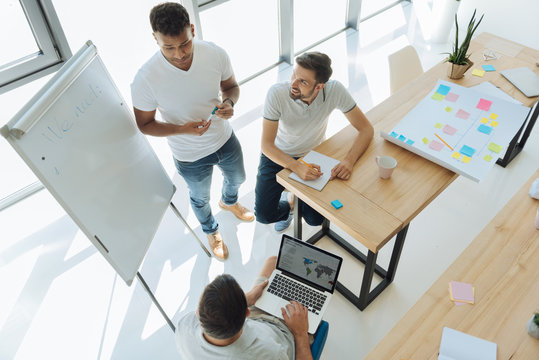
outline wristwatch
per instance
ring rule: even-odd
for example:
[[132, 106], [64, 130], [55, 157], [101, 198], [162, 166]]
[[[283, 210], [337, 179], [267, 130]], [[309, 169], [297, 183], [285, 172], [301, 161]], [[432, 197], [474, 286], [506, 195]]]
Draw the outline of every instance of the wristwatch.
[[233, 108], [235, 104], [234, 101], [230, 98], [226, 98], [224, 99], [223, 99], [222, 103], [223, 101], [223, 103], [228, 100]]

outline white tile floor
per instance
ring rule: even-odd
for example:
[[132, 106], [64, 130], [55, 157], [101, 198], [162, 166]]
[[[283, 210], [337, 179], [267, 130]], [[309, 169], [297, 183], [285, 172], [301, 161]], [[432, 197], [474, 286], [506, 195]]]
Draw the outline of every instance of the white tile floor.
[[[0, 217], [1, 240], [0, 245], [0, 359], [176, 359], [173, 334], [138, 282], [129, 287], [120, 279], [47, 191], [41, 192], [1, 212]], [[338, 294], [334, 298], [325, 318], [330, 322], [330, 333], [323, 355], [323, 359], [359, 359], [364, 357], [417, 300], [533, 173], [539, 164], [539, 130], [537, 125], [523, 151], [506, 169], [496, 166], [480, 184], [460, 177], [411, 222], [395, 280], [364, 312], [359, 311]], [[224, 237], [230, 249], [230, 259], [223, 263], [207, 257], [171, 211], [167, 211], [140, 271], [174, 323], [183, 313], [195, 309], [202, 289], [215, 275], [225, 272], [233, 274], [246, 290], [266, 257], [276, 253], [280, 237], [269, 225], [240, 222], [217, 207], [221, 178], [215, 174], [212, 203]], [[425, 70], [440, 61], [449, 44], [433, 45], [427, 42], [418, 21], [421, 2], [417, 0], [414, 5], [401, 5], [363, 24], [360, 33], [349, 31], [317, 47], [331, 56], [334, 62], [335, 77], [348, 86], [361, 108], [366, 112], [389, 95], [386, 55], [410, 42], [418, 49]], [[261, 110], [266, 90], [273, 83], [290, 75], [290, 68], [285, 67], [279, 71], [272, 71], [242, 86], [242, 94], [232, 124], [243, 146], [248, 179], [241, 189], [241, 203], [253, 207], [255, 175], [258, 163]], [[204, 237], [190, 209], [183, 180], [175, 173], [165, 141], [152, 139], [152, 144], [178, 188], [174, 202], [200, 236]], [[532, 21], [497, 32], [497, 22], [491, 18], [481, 30], [501, 34], [538, 49], [536, 31], [521, 31], [538, 25]], [[353, 287], [362, 273], [361, 267], [346, 257], [341, 280]], [[334, 113], [331, 118], [330, 135], [346, 124], [342, 114]], [[520, 5], [533, 5], [535, 14], [539, 9], [535, 1], [519, 0]], [[495, 7], [489, 10], [500, 22], [504, 15]], [[387, 261], [390, 244], [381, 253], [379, 259]], [[386, 23], [396, 24], [388, 33], [381, 31]], [[321, 246], [343, 253], [331, 244], [322, 241]], [[476, 0], [475, 6], [487, 8], [486, 0]], [[306, 227], [306, 235], [316, 229]]]

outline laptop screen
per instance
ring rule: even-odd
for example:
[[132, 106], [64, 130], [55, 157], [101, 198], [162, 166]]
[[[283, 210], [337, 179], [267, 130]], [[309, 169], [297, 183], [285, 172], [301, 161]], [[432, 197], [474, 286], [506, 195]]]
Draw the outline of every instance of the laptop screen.
[[328, 291], [333, 292], [335, 286], [342, 262], [342, 258], [312, 245], [283, 234], [277, 265], [277, 269], [293, 274], [297, 277], [305, 280], [309, 283], [317, 285]]

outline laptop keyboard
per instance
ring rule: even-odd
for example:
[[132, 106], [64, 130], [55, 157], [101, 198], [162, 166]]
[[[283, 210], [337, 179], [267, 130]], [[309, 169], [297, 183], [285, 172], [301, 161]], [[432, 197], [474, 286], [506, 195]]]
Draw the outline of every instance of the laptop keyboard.
[[297, 282], [291, 280], [277, 273], [267, 290], [269, 292], [288, 301], [293, 300], [298, 302], [305, 306], [310, 311], [318, 315], [327, 297], [327, 296]]

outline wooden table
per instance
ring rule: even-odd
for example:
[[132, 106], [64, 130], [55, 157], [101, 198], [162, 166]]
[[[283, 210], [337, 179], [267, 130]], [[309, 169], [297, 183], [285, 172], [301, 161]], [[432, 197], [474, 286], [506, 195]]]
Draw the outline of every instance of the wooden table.
[[[413, 108], [422, 100], [435, 85], [438, 79], [446, 79], [446, 63], [440, 63], [411, 82], [366, 114], [375, 128], [375, 137], [366, 151], [355, 165], [351, 178], [347, 181], [333, 180], [320, 192], [288, 178], [291, 170], [285, 169], [278, 173], [277, 181], [326, 218], [321, 230], [307, 241], [314, 244], [325, 235], [366, 265], [358, 297], [338, 281], [336, 289], [357, 307], [362, 310], [393, 281], [409, 223], [459, 175], [382, 139], [378, 134], [382, 131], [389, 131]], [[494, 49], [499, 56], [497, 60], [489, 61], [499, 70], [521, 66], [532, 66], [537, 73], [535, 62], [539, 57], [539, 52], [505, 40], [485, 32], [472, 41], [470, 48], [472, 61], [478, 66], [486, 62], [482, 60], [484, 49]], [[356, 129], [349, 125], [317, 147], [316, 151], [337, 159], [344, 159], [351, 143], [357, 134]], [[487, 72], [483, 78], [472, 76], [470, 70], [464, 78], [453, 82], [467, 87], [488, 80], [529, 107], [535, 100], [527, 98], [496, 71], [492, 73]], [[391, 155], [398, 161], [398, 165], [389, 181], [378, 178], [378, 170], [374, 160], [377, 155]], [[376, 264], [377, 252], [396, 234], [397, 236], [387, 271]], [[369, 249], [366, 256], [330, 229], [330, 221]], [[300, 206], [295, 205], [294, 233], [297, 238], [302, 238]], [[370, 291], [374, 272], [382, 277], [382, 282]], [[344, 206], [338, 210], [334, 209], [330, 202], [338, 198]], [[515, 56], [505, 55], [499, 49], [509, 52], [518, 52]]]
[[[539, 169], [516, 194], [408, 312], [376, 346], [366, 359], [407, 359], [437, 359], [443, 327], [445, 326], [494, 342], [498, 344], [498, 359], [539, 359], [539, 341], [528, 335], [526, 331], [526, 323], [535, 311], [539, 311], [539, 231], [534, 228], [534, 221], [539, 204], [539, 200], [531, 198], [528, 193], [533, 180], [539, 177]], [[475, 305], [456, 306], [450, 301], [448, 293], [448, 283], [453, 280], [471, 283], [475, 288]]]

